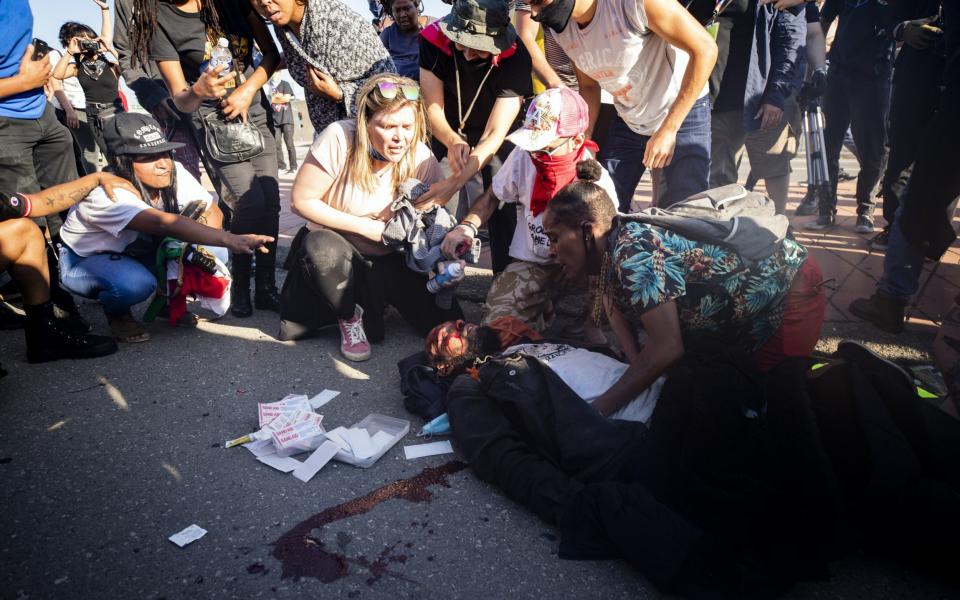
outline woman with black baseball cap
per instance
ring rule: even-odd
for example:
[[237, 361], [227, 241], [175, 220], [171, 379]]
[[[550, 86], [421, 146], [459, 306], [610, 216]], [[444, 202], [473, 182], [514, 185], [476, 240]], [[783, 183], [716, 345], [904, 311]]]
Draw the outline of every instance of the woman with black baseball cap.
[[[147, 299], [157, 289], [154, 269], [157, 241], [166, 236], [186, 242], [211, 246], [215, 255], [223, 247], [235, 254], [249, 255], [258, 249], [265, 253], [265, 245], [275, 240], [271, 237], [253, 234], [237, 235], [220, 230], [223, 216], [210, 195], [173, 157], [173, 152], [183, 144], [168, 142], [158, 123], [150, 116], [137, 113], [122, 113], [107, 123], [104, 132], [110, 166], [115, 173], [131, 181], [141, 194], [142, 200], [124, 190], [115, 191], [116, 202], [110, 200], [102, 188], [97, 188], [83, 201], [72, 208], [61, 230], [61, 282], [64, 288], [80, 296], [97, 299], [102, 303], [114, 337], [124, 342], [143, 342], [150, 336], [131, 314], [132, 306]], [[178, 214], [198, 202], [203, 210], [196, 221]]]
[[[218, 183], [222, 201], [230, 208], [229, 229], [235, 233], [254, 233], [277, 237], [279, 228], [280, 194], [275, 141], [266, 117], [272, 110], [261, 90], [280, 63], [281, 57], [267, 27], [251, 6], [249, 0], [132, 0], [131, 20], [128, 24], [128, 34], [133, 64], [141, 67], [154, 62], [178, 111], [190, 115], [190, 124], [210, 176]], [[251, 257], [242, 253], [232, 256], [233, 285], [231, 314], [241, 318], [250, 317], [254, 309], [280, 311], [280, 300], [276, 287], [275, 242], [270, 242], [271, 253], [259, 255], [256, 262], [253, 304], [250, 297], [250, 281], [253, 267]], [[242, 120], [258, 130], [263, 141], [261, 153], [246, 158], [225, 156], [216, 149], [224, 140], [211, 143], [207, 136], [209, 129]], [[259, 62], [253, 59], [255, 46], [262, 52]]]

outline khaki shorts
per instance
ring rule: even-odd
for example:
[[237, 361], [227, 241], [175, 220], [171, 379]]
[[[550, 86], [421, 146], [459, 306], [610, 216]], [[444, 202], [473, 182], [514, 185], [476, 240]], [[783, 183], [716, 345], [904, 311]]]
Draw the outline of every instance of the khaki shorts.
[[786, 175], [792, 172], [790, 161], [797, 155], [799, 136], [801, 132], [800, 111], [795, 99], [791, 97], [785, 102], [783, 118], [778, 126], [768, 131], [755, 131], [748, 134], [743, 130], [743, 111], [713, 112], [712, 117], [712, 132], [710, 186], [712, 188], [737, 182], [739, 165], [745, 148], [754, 177], [761, 179]]
[[520, 319], [537, 331], [541, 331], [552, 322], [555, 312], [554, 303], [557, 299], [570, 292], [571, 288], [565, 283], [560, 266], [555, 264], [543, 265], [514, 259], [493, 281], [482, 310], [481, 324], [487, 324], [501, 317], [510, 316]]
[[778, 126], [766, 131], [759, 130], [749, 133], [746, 137], [745, 144], [753, 175], [759, 179], [771, 178], [786, 175], [792, 172], [791, 161], [797, 155], [798, 147], [798, 138], [801, 134], [801, 118], [799, 108], [794, 98], [790, 96], [785, 103], [783, 118]]

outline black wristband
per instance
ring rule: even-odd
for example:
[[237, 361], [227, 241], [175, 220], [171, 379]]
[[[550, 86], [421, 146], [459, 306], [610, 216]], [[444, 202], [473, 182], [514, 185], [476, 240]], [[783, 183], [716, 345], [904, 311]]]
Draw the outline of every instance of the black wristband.
[[24, 217], [29, 215], [31, 211], [31, 203], [29, 198], [21, 194], [16, 194], [8, 197], [4, 194], [0, 194], [0, 221]]

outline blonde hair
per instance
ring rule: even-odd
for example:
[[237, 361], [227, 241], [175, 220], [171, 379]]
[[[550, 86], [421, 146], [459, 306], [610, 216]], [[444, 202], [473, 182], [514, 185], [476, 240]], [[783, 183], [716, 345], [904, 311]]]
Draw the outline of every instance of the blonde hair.
[[417, 167], [416, 158], [418, 144], [427, 140], [427, 133], [425, 109], [421, 98], [409, 101], [398, 88], [396, 96], [387, 100], [379, 90], [378, 84], [384, 82], [394, 83], [400, 86], [418, 86], [414, 80], [391, 73], [385, 73], [369, 78], [357, 95], [356, 116], [356, 128], [353, 145], [348, 156], [347, 165], [349, 178], [361, 189], [368, 192], [375, 191], [377, 184], [370, 153], [371, 147], [367, 132], [368, 125], [373, 116], [382, 112], [392, 112], [409, 105], [414, 107], [415, 115], [414, 135], [409, 148], [401, 160], [393, 166], [393, 188], [397, 189], [404, 181], [415, 176]]

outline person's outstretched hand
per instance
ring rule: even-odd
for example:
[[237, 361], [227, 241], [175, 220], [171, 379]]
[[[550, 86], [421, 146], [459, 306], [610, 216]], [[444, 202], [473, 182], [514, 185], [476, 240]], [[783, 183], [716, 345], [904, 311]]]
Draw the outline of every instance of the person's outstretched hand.
[[415, 205], [418, 210], [426, 212], [433, 208], [432, 207], [446, 204], [449, 200], [459, 189], [456, 178], [452, 176], [431, 185], [429, 189], [416, 200]]
[[270, 253], [266, 246], [267, 243], [274, 241], [273, 237], [254, 234], [245, 234], [241, 235], [233, 234], [228, 234], [227, 243], [227, 247], [231, 252], [241, 254], [252, 254], [258, 250], [262, 253]]

